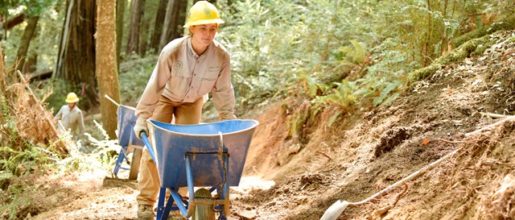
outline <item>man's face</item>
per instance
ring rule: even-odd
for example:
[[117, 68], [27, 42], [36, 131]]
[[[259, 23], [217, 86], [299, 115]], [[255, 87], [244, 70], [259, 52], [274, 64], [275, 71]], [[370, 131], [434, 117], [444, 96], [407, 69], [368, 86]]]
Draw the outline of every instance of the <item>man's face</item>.
[[206, 24], [204, 25], [195, 25], [190, 28], [190, 31], [192, 35], [192, 39], [194, 42], [203, 46], [207, 46], [212, 43], [215, 37], [218, 30], [218, 24]]
[[76, 103], [68, 103], [69, 108], [72, 109], [75, 107]]

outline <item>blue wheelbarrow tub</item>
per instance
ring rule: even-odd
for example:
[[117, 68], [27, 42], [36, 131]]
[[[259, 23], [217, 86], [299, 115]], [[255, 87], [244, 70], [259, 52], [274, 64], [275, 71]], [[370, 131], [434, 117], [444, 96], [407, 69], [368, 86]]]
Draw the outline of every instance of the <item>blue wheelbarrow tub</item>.
[[[238, 186], [244, 166], [248, 150], [254, 130], [259, 123], [255, 120], [241, 119], [237, 119], [211, 123], [190, 125], [179, 125], [164, 123], [153, 120], [148, 120], [151, 135], [152, 146], [161, 183], [161, 187], [177, 188], [187, 186], [185, 158], [186, 153], [197, 153], [218, 152], [224, 148], [219, 148], [220, 144], [220, 133], [223, 139], [223, 144], [226, 148], [229, 154], [229, 158], [227, 178], [227, 183], [231, 186]], [[195, 154], [190, 157], [194, 186], [215, 186], [223, 183], [224, 170], [222, 157], [217, 154]]]
[[137, 118], [135, 114], [135, 108], [128, 106], [123, 105], [119, 105], [118, 110], [117, 118], [118, 122], [118, 135], [119, 145], [125, 147], [129, 145], [135, 145], [144, 146], [143, 142], [136, 136], [133, 130]]

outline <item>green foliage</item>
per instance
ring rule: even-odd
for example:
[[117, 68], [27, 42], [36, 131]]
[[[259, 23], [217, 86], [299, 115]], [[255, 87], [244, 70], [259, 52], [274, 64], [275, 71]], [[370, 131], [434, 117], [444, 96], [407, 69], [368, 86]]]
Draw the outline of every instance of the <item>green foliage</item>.
[[392, 82], [387, 82], [385, 83], [383, 88], [379, 89], [381, 91], [379, 96], [378, 96], [373, 99], [373, 105], [376, 106], [386, 101], [386, 103], [390, 103], [392, 101], [396, 98], [397, 98], [399, 94], [398, 93], [391, 95], [391, 94], [394, 90], [398, 88], [401, 83], [400, 81], [394, 81]]
[[416, 70], [408, 74], [410, 82], [419, 80], [427, 77], [434, 73], [444, 65], [453, 62], [460, 61], [472, 54], [478, 54], [484, 52], [482, 51], [491, 46], [495, 42], [487, 36], [484, 36], [482, 37], [473, 39], [463, 44], [457, 48], [453, 51], [441, 57], [436, 60], [430, 65], [426, 67]]
[[302, 136], [302, 131], [309, 117], [309, 109], [306, 109], [306, 111], [296, 111], [289, 122], [289, 136], [295, 139], [295, 140], [299, 140]]
[[120, 84], [121, 104], [135, 106], [137, 101], [141, 95], [152, 73], [153, 69], [156, 64], [157, 60], [157, 56], [151, 55], [144, 57], [140, 57], [136, 55], [127, 58], [127, 60], [120, 64], [120, 69], [119, 78]]
[[32, 187], [25, 187], [21, 184], [17, 184], [9, 187], [3, 194], [8, 195], [8, 197], [3, 199], [8, 202], [0, 205], [0, 213], [2, 213], [2, 218], [12, 220], [18, 219], [22, 219], [27, 216], [18, 216], [20, 210], [24, 207], [29, 207], [33, 203], [32, 199], [26, 196], [28, 194], [35, 194], [38, 192]]
[[52, 6], [58, 0], [3, 0], [1, 5], [0, 3], [0, 15], [7, 15], [9, 12], [9, 10], [20, 10], [26, 11], [29, 16], [37, 16], [39, 15]]
[[324, 96], [320, 96], [315, 99], [315, 103], [322, 103], [331, 104], [337, 106], [341, 108], [345, 111], [349, 111], [355, 104], [357, 100], [355, 95], [353, 94], [356, 89], [356, 84], [352, 82], [344, 81], [341, 83], [333, 83], [337, 86], [332, 93]]
[[350, 40], [351, 44], [351, 46], [341, 46], [336, 56], [336, 59], [341, 60], [345, 63], [356, 64], [360, 64], [365, 62], [366, 58], [366, 48], [359, 43], [358, 41], [354, 40]]
[[8, 172], [12, 174], [23, 175], [35, 170], [51, 162], [50, 158], [47, 152], [44, 148], [35, 146], [31, 146], [20, 150], [16, 150], [10, 147], [0, 147], [0, 155], [2, 155], [0, 159], [0, 170], [4, 170], [4, 172]]
[[[488, 24], [485, 15], [506, 13], [510, 6], [509, 1], [496, 1], [476, 0], [463, 2], [455, 1], [423, 1], [419, 0], [381, 1], [374, 2], [365, 0], [347, 1], [314, 0], [310, 1], [255, 1], [245, 0], [232, 3], [232, 10], [221, 10], [234, 12], [223, 16], [226, 22], [219, 37], [230, 49], [232, 56], [234, 83], [239, 97], [240, 107], [245, 108], [266, 101], [271, 97], [291, 95], [295, 89], [319, 105], [314, 106], [335, 105], [345, 111], [368, 106], [372, 107], [390, 103], [398, 97], [402, 89], [412, 78], [412, 72], [430, 64], [452, 47], [452, 40], [465, 32]], [[228, 5], [226, 1], [219, 1], [223, 8]]]
[[[66, 96], [69, 92], [74, 92], [80, 95], [80, 88], [72, 86], [62, 79], [57, 78], [53, 78], [53, 79], [36, 83], [30, 87], [35, 88], [33, 91], [41, 100], [41, 101], [48, 104], [48, 109], [52, 109], [54, 114], [58, 112], [62, 105], [64, 105]], [[79, 108], [81, 103], [79, 101]]]
[[32, 202], [29, 198], [22, 196], [22, 194], [32, 190], [32, 186], [28, 187], [15, 181], [20, 178], [25, 177], [38, 171], [44, 171], [50, 169], [55, 164], [56, 156], [42, 146], [35, 145], [20, 136], [16, 126], [16, 120], [11, 113], [9, 106], [4, 96], [4, 94], [0, 93], [0, 159], [0, 212], [3, 218], [14, 219], [19, 219], [21, 216], [17, 216], [20, 207], [25, 207]]
[[328, 127], [332, 127], [333, 124], [338, 120], [341, 115], [342, 117], [343, 112], [341, 111], [337, 111], [336, 113], [332, 114], [330, 118], [328, 119], [327, 124]]
[[[16, 10], [10, 8], [13, 12], [8, 14], [15, 14], [29, 9], [38, 10], [37, 14], [40, 16], [38, 23], [36, 34], [32, 40], [30, 46], [27, 56], [37, 55], [37, 70], [50, 70], [55, 68], [55, 63], [57, 58], [57, 54], [59, 46], [60, 35], [62, 28], [65, 10], [62, 10], [65, 1], [48, 0], [44, 0], [32, 7], [27, 7], [23, 5], [19, 6]], [[3, 41], [6, 66], [11, 66], [14, 64], [18, 48], [20, 47], [20, 42], [26, 25], [23, 22], [7, 32]]]
[[[257, 103], [261, 102], [276, 94], [280, 91], [285, 91], [286, 85], [310, 79], [303, 76], [318, 72], [323, 75], [328, 74], [327, 69], [335, 70], [335, 75], [340, 72], [338, 68], [343, 68], [341, 64], [342, 53], [341, 48], [349, 43], [347, 39], [358, 35], [353, 30], [367, 31], [367, 25], [359, 25], [361, 21], [343, 16], [353, 12], [357, 6], [353, 3], [342, 3], [326, 0], [299, 2], [282, 0], [272, 1], [252, 1], [248, 0], [232, 3], [236, 13], [232, 14], [227, 14], [224, 18], [227, 24], [219, 35], [220, 39], [229, 47], [232, 57], [234, 84], [240, 99], [240, 104], [244, 106], [251, 105], [248, 101], [250, 96]], [[311, 87], [312, 83], [308, 81], [307, 95], [313, 96], [315, 89]]]
[[310, 98], [314, 98], [319, 95], [324, 93], [328, 88], [329, 90], [328, 86], [322, 83], [316, 78], [308, 74], [300, 74], [297, 80], [298, 84], [302, 85], [302, 88], [306, 95]]
[[27, 139], [20, 136], [16, 126], [16, 120], [10, 113], [8, 104], [3, 94], [0, 97], [0, 107], [1, 111], [0, 120], [0, 168], [2, 176], [9, 175], [14, 175], [18, 176], [27, 174], [51, 164], [52, 160], [53, 154], [44, 148], [40, 146], [35, 145], [27, 140]]

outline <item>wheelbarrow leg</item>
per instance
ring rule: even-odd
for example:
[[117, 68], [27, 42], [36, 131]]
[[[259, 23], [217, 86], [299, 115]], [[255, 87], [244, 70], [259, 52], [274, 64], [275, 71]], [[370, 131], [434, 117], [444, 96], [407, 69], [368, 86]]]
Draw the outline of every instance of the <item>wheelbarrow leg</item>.
[[178, 190], [171, 190], [171, 197], [169, 200], [173, 201], [169, 204], [170, 206], [169, 208], [167, 203], [167, 209], [171, 210], [173, 202], [175, 202], [176, 206], [175, 208], [174, 206], [174, 210], [178, 209], [182, 216], [185, 217], [187, 216], [188, 212], [189, 204], [187, 203], [185, 204], [182, 199], [182, 196], [176, 191]]
[[122, 147], [119, 152], [117, 159], [115, 163], [115, 168], [114, 166], [113, 173], [116, 178], [117, 176], [117, 175], [121, 166], [121, 165], [123, 162], [125, 158], [124, 147]]
[[[193, 174], [192, 173], [190, 157], [191, 155], [187, 154], [185, 157], [186, 173], [186, 178], [187, 182], [190, 201], [194, 201], [196, 199], [211, 199], [211, 193], [209, 190], [202, 188], [194, 192]], [[188, 208], [194, 209], [192, 215], [192, 220], [214, 220], [215, 216], [212, 205], [201, 204], [197, 204], [193, 203], [188, 204], [193, 206]], [[182, 215], [185, 216], [187, 215]]]
[[160, 190], [158, 200], [157, 212], [156, 219], [160, 220], [163, 219], [167, 219], [162, 217], [166, 216], [165, 215], [165, 207], [164, 202], [165, 204], [166, 188], [164, 187], [160, 187]]
[[228, 154], [224, 154], [223, 158], [224, 162], [224, 166], [222, 167], [224, 168], [223, 181], [222, 189], [220, 195], [220, 199], [226, 200], [224, 205], [220, 212], [220, 216], [219, 216], [218, 220], [226, 220], [226, 215], [230, 214], [229, 213], [229, 185], [227, 181], [227, 177], [229, 165], [229, 158]]
[[132, 145], [128, 146], [131, 147], [133, 147], [133, 153], [132, 160], [130, 164], [130, 167], [129, 180], [136, 180], [138, 175], [141, 157], [142, 155], [142, 149], [135, 147]]
[[[178, 191], [173, 189], [169, 189], [170, 191], [170, 196], [167, 200], [166, 198], [166, 194], [167, 188], [163, 187], [160, 188], [158, 203], [156, 219], [161, 220], [169, 219], [168, 218], [170, 211], [178, 210], [182, 213], [187, 213], [187, 207], [185, 207], [184, 202], [183, 204], [182, 197], [176, 192]], [[187, 214], [183, 214], [184, 217]], [[175, 205], [174, 207], [174, 203], [175, 201]]]

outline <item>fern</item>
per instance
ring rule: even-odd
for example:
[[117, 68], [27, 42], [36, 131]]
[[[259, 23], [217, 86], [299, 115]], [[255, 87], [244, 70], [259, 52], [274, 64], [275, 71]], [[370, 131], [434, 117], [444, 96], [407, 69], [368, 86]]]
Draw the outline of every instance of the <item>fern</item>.
[[[387, 83], [385, 87], [381, 89], [380, 95], [377, 97], [373, 99], [373, 105], [376, 106], [377, 106], [382, 103], [387, 99], [391, 97], [391, 92], [398, 88], [398, 86], [402, 83], [399, 81], [395, 81]], [[396, 98], [393, 98], [388, 101], [392, 101]], [[395, 97], [397, 97], [396, 95]]]
[[324, 103], [334, 105], [339, 107], [343, 109], [344, 110], [348, 110], [353, 107], [356, 102], [356, 96], [352, 93], [355, 89], [355, 84], [351, 82], [345, 81], [341, 82], [343, 83], [333, 83], [337, 86], [331, 94], [324, 96], [320, 96], [315, 99], [315, 103]]

